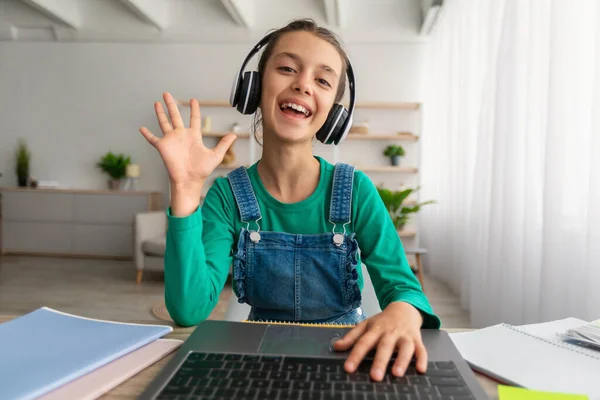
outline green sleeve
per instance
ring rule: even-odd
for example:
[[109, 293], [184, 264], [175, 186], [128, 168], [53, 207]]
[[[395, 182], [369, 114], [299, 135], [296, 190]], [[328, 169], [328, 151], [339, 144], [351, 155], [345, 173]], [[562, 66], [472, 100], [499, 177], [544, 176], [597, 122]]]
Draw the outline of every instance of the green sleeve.
[[390, 303], [398, 301], [409, 303], [419, 310], [423, 318], [423, 328], [438, 328], [442, 325], [440, 319], [435, 315], [427, 298], [423, 292], [419, 282], [410, 268], [402, 243], [390, 216], [374, 184], [362, 171], [357, 171], [355, 177], [357, 181], [357, 192], [353, 199], [355, 206], [355, 231], [361, 254], [361, 260], [366, 266], [372, 281], [381, 309], [384, 310]]
[[174, 321], [181, 326], [197, 325], [208, 317], [216, 305], [229, 273], [232, 260], [231, 251], [233, 243], [233, 221], [230, 205], [224, 192], [218, 185], [213, 184], [207, 193], [204, 204], [191, 215], [184, 217], [174, 217], [167, 209], [168, 227], [166, 238], [165, 265], [165, 299], [167, 310]]

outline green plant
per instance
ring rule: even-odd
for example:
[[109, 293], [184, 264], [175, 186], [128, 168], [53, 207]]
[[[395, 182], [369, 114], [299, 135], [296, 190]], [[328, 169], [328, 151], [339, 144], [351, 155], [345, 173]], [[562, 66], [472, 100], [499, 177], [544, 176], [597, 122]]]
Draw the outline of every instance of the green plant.
[[29, 176], [30, 163], [31, 155], [29, 151], [26, 143], [24, 140], [20, 140], [17, 149], [16, 165], [15, 170], [17, 177], [24, 179], [28, 178]]
[[383, 154], [390, 157], [395, 156], [403, 156], [405, 155], [405, 151], [403, 147], [398, 145], [388, 145], [390, 146], [386, 147]]
[[106, 153], [96, 165], [99, 168], [104, 172], [108, 174], [113, 179], [120, 179], [126, 176], [126, 166], [131, 163], [130, 157], [123, 154], [115, 154], [109, 151], [110, 152]]
[[421, 188], [411, 189], [411, 188], [398, 191], [393, 191], [383, 188], [377, 188], [379, 194], [386, 208], [387, 209], [396, 229], [402, 229], [408, 221], [410, 214], [419, 212], [424, 205], [435, 203], [434, 200], [414, 204], [413, 206], [403, 205], [406, 199], [414, 192], [418, 191]]

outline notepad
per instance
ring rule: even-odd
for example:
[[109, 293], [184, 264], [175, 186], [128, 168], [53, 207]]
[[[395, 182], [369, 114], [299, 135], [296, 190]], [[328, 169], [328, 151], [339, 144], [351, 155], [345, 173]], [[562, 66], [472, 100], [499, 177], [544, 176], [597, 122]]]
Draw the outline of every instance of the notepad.
[[563, 320], [550, 323], [520, 327], [505, 324], [501, 324], [470, 332], [449, 334], [461, 354], [473, 369], [512, 385], [542, 391], [587, 395], [592, 400], [600, 400], [600, 352], [563, 342], [557, 335], [564, 327], [580, 323], [574, 320]]
[[18, 399], [33, 399], [39, 397], [116, 359], [160, 338], [173, 330], [170, 326], [133, 324], [112, 322], [80, 317], [44, 307], [23, 316], [0, 325], [0, 344], [2, 348], [0, 359], [0, 386], [3, 398]]
[[588, 400], [589, 398], [584, 395], [574, 395], [570, 394], [541, 391], [534, 391], [526, 389], [501, 385], [498, 385], [498, 400]]

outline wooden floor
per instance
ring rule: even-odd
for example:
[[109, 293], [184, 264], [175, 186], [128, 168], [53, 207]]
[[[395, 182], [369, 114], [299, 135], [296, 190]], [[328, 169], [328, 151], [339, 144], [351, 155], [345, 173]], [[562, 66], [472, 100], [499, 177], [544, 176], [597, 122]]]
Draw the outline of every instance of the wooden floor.
[[[150, 312], [153, 306], [163, 301], [164, 285], [162, 274], [146, 272], [142, 283], [138, 287], [135, 283], [135, 270], [131, 261], [123, 261], [12, 256], [0, 256], [0, 314], [23, 314], [44, 306], [87, 317], [120, 321], [128, 321], [132, 320], [154, 322], [160, 321]], [[468, 314], [460, 309], [458, 297], [449, 291], [446, 286], [435, 280], [425, 276], [425, 292], [429, 299], [435, 312], [441, 317], [443, 326], [447, 328], [466, 328], [470, 327]], [[219, 303], [208, 319], [221, 319], [225, 313], [227, 302], [231, 294], [231, 287], [227, 285], [221, 295]]]

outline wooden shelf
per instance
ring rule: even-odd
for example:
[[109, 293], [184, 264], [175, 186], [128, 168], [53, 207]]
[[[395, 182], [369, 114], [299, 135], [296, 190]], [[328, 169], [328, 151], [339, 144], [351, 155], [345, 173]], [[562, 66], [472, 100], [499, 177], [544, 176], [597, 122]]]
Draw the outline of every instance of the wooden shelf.
[[397, 232], [401, 239], [402, 238], [412, 238], [416, 236], [416, 230], [413, 228], [405, 228], [401, 230], [398, 230]]
[[119, 195], [130, 196], [134, 195], [138, 196], [143, 195], [160, 196], [162, 192], [156, 191], [132, 190], [117, 189], [119, 190], [99, 189], [87, 189], [65, 188], [58, 187], [54, 188], [46, 187], [21, 187], [16, 186], [12, 187], [0, 187], [0, 192], [6, 191], [15, 192], [49, 193], [76, 194], [96, 194]]
[[[345, 140], [378, 141], [417, 141], [419, 137], [409, 132], [401, 132], [397, 134], [355, 134], [351, 133], [347, 136]], [[232, 132], [204, 132], [201, 134], [205, 137], [213, 137], [220, 138]], [[247, 132], [241, 132], [237, 134], [239, 138], [249, 138], [251, 133]]]
[[[383, 172], [383, 173], [387, 172], [410, 173], [415, 173], [419, 170], [414, 167], [390, 166], [371, 166], [373, 167], [365, 166], [358, 166], [355, 168], [364, 172]], [[232, 170], [240, 166], [238, 165], [231, 165], [227, 166], [225, 165], [221, 165], [216, 168], [219, 169], [223, 169]]]
[[[415, 205], [416, 203], [416, 199], [407, 199], [401, 204], [406, 205]], [[202, 203], [205, 199], [206, 195], [201, 195], [200, 199]]]
[[420, 103], [406, 102], [356, 102], [356, 108], [381, 109], [411, 110], [418, 110], [420, 107]]
[[[420, 107], [420, 103], [412, 102], [357, 102], [355, 106], [357, 108], [380, 109], [410, 110], [418, 110]], [[227, 100], [199, 100], [200, 107], [229, 107], [233, 108]], [[183, 106], [189, 106], [189, 100], [176, 100], [176, 104]], [[347, 107], [349, 104], [343, 104]]]
[[[236, 165], [219, 165], [216, 169], [234, 170], [235, 169], [241, 166], [238, 164], [234, 164]], [[247, 168], [250, 166], [246, 165]]]
[[415, 167], [393, 166], [356, 166], [356, 168], [362, 171], [367, 172], [388, 172], [409, 173], [417, 173], [418, 169]]
[[[230, 105], [229, 101], [215, 100], [199, 100], [199, 103], [200, 107], [229, 107], [234, 108]], [[187, 100], [176, 100], [176, 104], [184, 106], [189, 106], [191, 101]]]
[[[360, 170], [364, 172], [381, 172], [385, 173], [387, 172], [410, 173], [415, 173], [419, 170], [414, 167], [392, 166], [356, 166], [356, 169]], [[241, 165], [221, 165], [216, 168], [221, 169], [233, 170]], [[250, 167], [247, 164], [246, 167]]]
[[[202, 135], [204, 137], [212, 137], [221, 138], [233, 132], [203, 132]], [[236, 135], [240, 138], [248, 138], [250, 137], [250, 133], [246, 132], [241, 132]]]
[[373, 134], [369, 133], [367, 134], [353, 133], [349, 133], [346, 140], [373, 140], [392, 141], [396, 140], [411, 141], [417, 141], [419, 137], [409, 132], [400, 132], [397, 134]]

